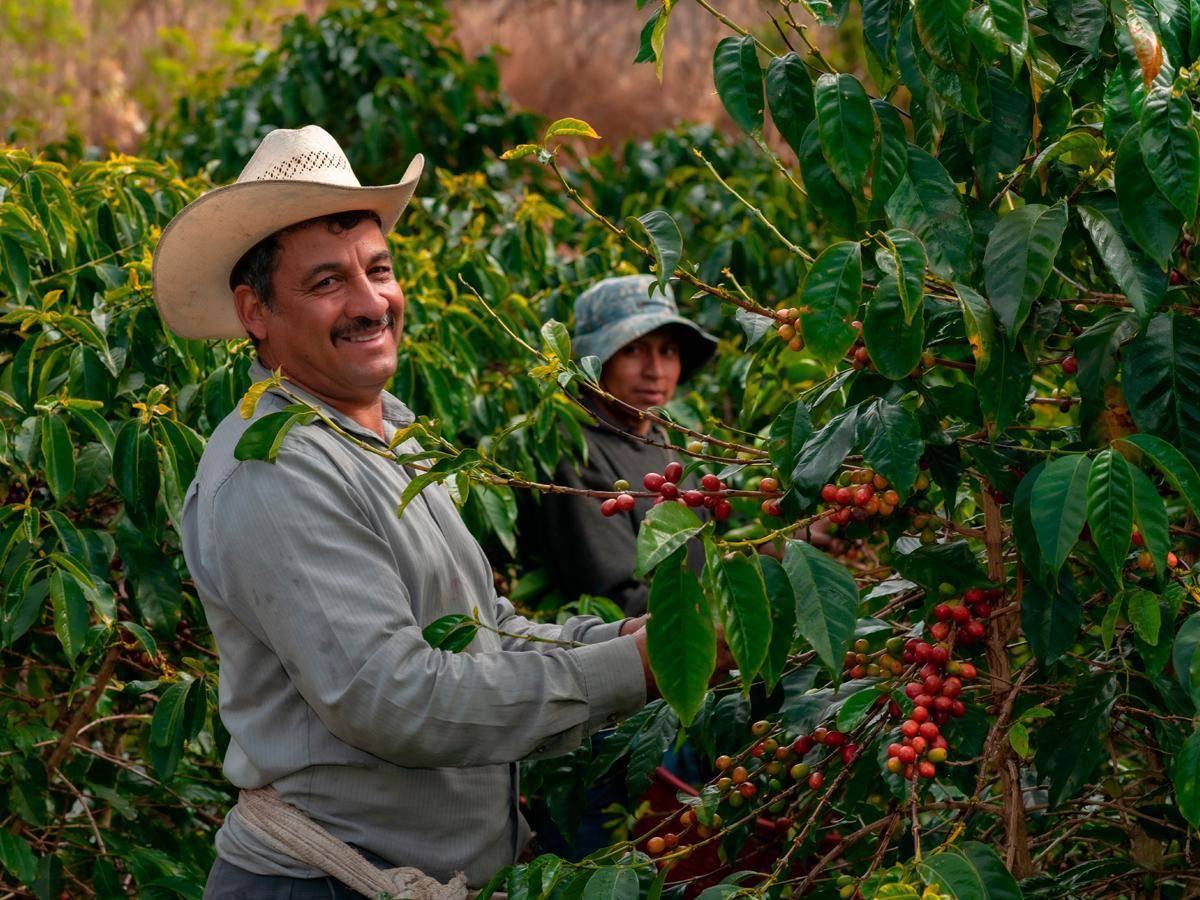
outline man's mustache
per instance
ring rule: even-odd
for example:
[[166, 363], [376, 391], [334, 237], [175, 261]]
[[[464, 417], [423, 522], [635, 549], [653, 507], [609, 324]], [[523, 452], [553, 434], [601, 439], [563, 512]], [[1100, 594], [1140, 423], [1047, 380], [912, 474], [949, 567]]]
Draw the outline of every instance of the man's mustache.
[[358, 317], [348, 324], [337, 329], [333, 332], [333, 340], [355, 336], [371, 332], [381, 327], [391, 327], [395, 321], [395, 314], [389, 309], [381, 318], [376, 320], [363, 317]]

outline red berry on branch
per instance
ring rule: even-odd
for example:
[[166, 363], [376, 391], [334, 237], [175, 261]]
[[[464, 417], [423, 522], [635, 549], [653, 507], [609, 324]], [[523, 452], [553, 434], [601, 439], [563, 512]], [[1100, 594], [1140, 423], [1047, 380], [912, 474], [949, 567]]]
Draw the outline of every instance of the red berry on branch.
[[683, 493], [682, 497], [685, 503], [688, 507], [695, 508], [702, 506], [704, 502], [705, 498], [704, 494], [697, 490], [688, 490]]
[[961, 625], [966, 623], [970, 620], [971, 616], [969, 609], [966, 606], [958, 605], [951, 608], [951, 617], [955, 623]]
[[827, 746], [832, 747], [836, 747], [841, 746], [847, 742], [847, 735], [841, 732], [831, 730], [827, 732], [823, 743]]
[[940, 733], [938, 726], [932, 722], [924, 722], [919, 727], [920, 735], [926, 739], [931, 741], [937, 738]]
[[930, 629], [930, 636], [936, 640], [941, 641], [948, 638], [950, 630], [949, 625], [945, 622], [936, 622]]
[[966, 662], [961, 664], [960, 677], [965, 681], [972, 680], [977, 677], [977, 669], [972, 663]]
[[940, 666], [944, 665], [948, 661], [949, 655], [948, 648], [938, 645], [931, 648], [930, 655], [930, 659], [935, 665]]
[[903, 735], [910, 738], [916, 736], [919, 732], [920, 724], [910, 718], [900, 725], [900, 730]]
[[914, 699], [914, 705], [921, 707], [928, 707], [933, 704], [933, 699], [931, 695], [927, 693], [920, 693]]
[[679, 491], [677, 486], [674, 482], [668, 481], [664, 481], [660, 487], [659, 492], [664, 499], [671, 500], [676, 499], [679, 495]]
[[949, 721], [950, 715], [949, 711], [936, 710], [933, 714], [933, 723], [940, 726], [945, 724]]
[[841, 748], [841, 758], [844, 764], [848, 766], [851, 765], [858, 755], [859, 748], [857, 744], [849, 743]]
[[918, 773], [922, 778], [931, 779], [936, 776], [936, 769], [935, 765], [927, 760], [924, 760], [918, 766]]
[[902, 717], [902, 710], [898, 703], [893, 700], [888, 703], [888, 711], [891, 718], [898, 719]]
[[727, 499], [719, 499], [714, 506], [714, 517], [719, 521], [724, 521], [728, 519], [732, 511], [732, 505]]
[[747, 781], [738, 785], [738, 790], [741, 795], [746, 798], [753, 798], [757, 792], [757, 788], [754, 783]]
[[960, 679], [952, 676], [946, 679], [941, 689], [943, 695], [952, 699], [958, 696], [962, 690], [962, 683]]
[[792, 745], [792, 749], [799, 755], [803, 756], [812, 750], [815, 744], [813, 737], [804, 735], [797, 738]]
[[984, 619], [988, 618], [992, 612], [991, 606], [986, 602], [980, 602], [973, 607], [974, 614], [977, 618]]
[[1132, 541], [1133, 545], [1140, 548], [1145, 546], [1144, 536], [1139, 532], [1135, 531], [1132, 535]]
[[898, 752], [897, 757], [903, 764], [910, 764], [914, 762], [916, 758], [916, 751], [910, 746], [902, 746]]
[[636, 505], [636, 500], [631, 494], [623, 493], [615, 498], [618, 511], [627, 512], [633, 510]]
[[712, 494], [709, 494], [704, 497], [703, 506], [708, 509], [714, 509], [720, 498]]
[[910, 747], [918, 756], [924, 753], [928, 746], [926, 739], [918, 735], [918, 736], [911, 739]]
[[836, 501], [837, 495], [839, 490], [837, 486], [832, 484], [826, 484], [821, 491], [822, 500], [828, 503], [832, 503]]
[[762, 511], [769, 516], [778, 517], [783, 515], [782, 507], [779, 500], [768, 500], [763, 502], [762, 507]]
[[758, 486], [759, 490], [766, 493], [772, 493], [777, 491], [779, 487], [779, 483], [778, 480], [772, 477], [765, 477], [760, 479]]
[[899, 774], [903, 769], [904, 765], [899, 758], [892, 758], [887, 760], [885, 767], [887, 771], [893, 774]]
[[915, 656], [918, 662], [926, 663], [931, 661], [933, 648], [927, 643], [922, 641], [917, 644], [914, 650]]
[[720, 479], [714, 474], [709, 473], [704, 475], [701, 480], [701, 485], [704, 490], [711, 492], [721, 490], [723, 485]]
[[979, 602], [984, 599], [983, 591], [977, 587], [973, 587], [964, 592], [963, 599], [967, 604], [974, 604]]
[[1064, 374], [1071, 375], [1076, 374], [1078, 367], [1078, 363], [1076, 357], [1073, 355], [1065, 357], [1062, 361], [1062, 370]]
[[922, 692], [922, 687], [920, 683], [914, 682], [910, 682], [905, 687], [905, 694], [909, 699], [913, 699]]
[[919, 724], [929, 720], [929, 710], [924, 706], [915, 706], [913, 710], [911, 718]]
[[939, 696], [935, 697], [933, 703], [935, 711], [948, 712], [950, 711], [952, 702], [951, 698], [940, 694]]
[[817, 771], [810, 774], [807, 782], [808, 786], [811, 790], [819, 790], [822, 786], [824, 782], [823, 772]]
[[606, 517], [610, 517], [614, 515], [618, 512], [617, 502], [617, 498], [608, 498], [602, 502], [600, 509], [602, 514]]
[[643, 479], [643, 485], [647, 491], [658, 492], [666, 481], [664, 477], [657, 473], [652, 472], [646, 474]]
[[950, 714], [956, 718], [960, 718], [965, 715], [966, 709], [962, 701], [955, 699], [951, 701]]
[[874, 489], [869, 485], [864, 485], [853, 492], [853, 501], [856, 506], [863, 507], [874, 497]]
[[937, 675], [928, 675], [923, 682], [923, 686], [925, 693], [932, 695], [940, 692], [943, 685], [943, 680]]
[[887, 751], [888, 758], [898, 758], [903, 748], [903, 745], [894, 742], [889, 744]]
[[732, 758], [727, 755], [721, 755], [716, 758], [715, 763], [716, 767], [722, 771], [729, 768], [732, 764]]
[[853, 493], [849, 487], [841, 487], [836, 490], [835, 501], [839, 504], [844, 506], [851, 503], [853, 499]]
[[951, 618], [952, 614], [951, 607], [945, 603], [938, 603], [933, 610], [935, 618], [941, 621], [945, 621]]
[[845, 525], [850, 521], [851, 515], [851, 509], [845, 507], [838, 510], [830, 516], [830, 521], [835, 524], [840, 525]]
[[824, 744], [829, 733], [828, 729], [822, 726], [818, 726], [812, 733], [812, 739], [818, 744]]
[[678, 461], [672, 461], [664, 468], [663, 475], [666, 481], [675, 483], [677, 484], [682, 477], [683, 473], [683, 467]]
[[970, 636], [973, 640], [978, 640], [983, 638], [986, 632], [984, 624], [977, 620], [972, 620], [964, 626], [966, 634]]

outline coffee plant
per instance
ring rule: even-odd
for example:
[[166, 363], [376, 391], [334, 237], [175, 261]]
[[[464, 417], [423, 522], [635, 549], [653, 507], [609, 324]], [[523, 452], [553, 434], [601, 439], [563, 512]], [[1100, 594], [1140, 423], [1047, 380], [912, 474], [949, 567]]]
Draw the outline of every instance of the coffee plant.
[[[580, 861], [545, 855], [498, 872], [488, 888], [523, 897], [731, 896], [956, 897], [1188, 896], [1196, 889], [1194, 833], [1200, 822], [1200, 629], [1195, 578], [1200, 449], [1193, 436], [1200, 369], [1192, 274], [1200, 150], [1193, 110], [1200, 16], [1194, 0], [780, 1], [770, 22], [738, 24], [702, 0], [731, 30], [714, 50], [714, 84], [742, 140], [691, 128], [585, 157], [594, 132], [576, 118], [535, 128], [495, 94], [492, 62], [461, 59], [439, 4], [393, 2], [350, 6], [289, 26], [279, 51], [248, 66], [233, 86], [183, 104], [139, 158], [0, 150], [0, 705], [1, 887], [17, 896], [200, 897], [215, 830], [234, 793], [219, 772], [227, 737], [216, 713], [217, 658], [173, 526], [206, 435], [247, 393], [248, 342], [184, 342], [164, 331], [150, 296], [150, 255], [161, 227], [196, 193], [232, 176], [265, 129], [322, 120], [344, 142], [364, 182], [391, 177], [390, 160], [433, 147], [439, 163], [392, 241], [408, 303], [405, 344], [392, 390], [418, 411], [424, 473], [397, 506], [434, 481], [447, 481], [516, 601], [552, 617], [559, 603], [519, 542], [518, 497], [533, 502], [562, 457], [580, 459], [583, 392], [601, 390], [595, 360], [573, 358], [566, 326], [574, 295], [604, 274], [650, 270], [674, 284], [690, 314], [723, 338], [718, 356], [678, 400], [649, 414], [682, 463], [593, 493], [597, 518], [643, 496], [657, 500], [638, 538], [638, 572], [651, 583], [648, 647], [662, 697], [622, 723], [602, 747], [523, 766], [522, 793], [540, 795], [565, 835], [581, 818], [584, 787], [622, 767], [629, 797], [610, 846]], [[376, 85], [402, 71], [438, 87], [410, 95], [437, 127], [423, 136]], [[647, 8], [640, 62], [670, 52], [672, 2]], [[708, 780], [692, 786], [657, 768], [672, 746], [686, 741], [707, 765]], [[477, 622], [433, 622], [426, 637], [449, 651], [467, 646]], [[738, 668], [712, 681], [720, 633]], [[702, 575], [682, 565], [688, 544], [703, 550]], [[822, 51], [812, 21], [849, 51]], [[265, 457], [276, 434], [243, 450]]]

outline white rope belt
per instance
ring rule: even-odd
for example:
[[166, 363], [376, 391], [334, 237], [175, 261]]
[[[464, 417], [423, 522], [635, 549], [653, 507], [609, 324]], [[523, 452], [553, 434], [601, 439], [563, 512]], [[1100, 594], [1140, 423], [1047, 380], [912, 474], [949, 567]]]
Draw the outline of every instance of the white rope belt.
[[239, 818], [263, 841], [277, 850], [330, 876], [369, 898], [394, 898], [398, 900], [467, 900], [473, 893], [468, 890], [466, 876], [459, 872], [445, 885], [411, 866], [379, 870], [352, 847], [331, 834], [299, 809], [281, 799], [273, 787], [240, 791], [237, 806]]

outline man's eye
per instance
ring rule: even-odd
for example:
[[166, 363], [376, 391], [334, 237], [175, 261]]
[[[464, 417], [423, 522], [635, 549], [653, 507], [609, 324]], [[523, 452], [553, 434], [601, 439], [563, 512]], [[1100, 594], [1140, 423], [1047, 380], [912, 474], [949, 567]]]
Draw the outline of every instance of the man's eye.
[[393, 269], [389, 266], [377, 266], [370, 269], [370, 275], [377, 276], [393, 277]]
[[333, 282], [333, 276], [327, 276], [313, 285], [313, 289], [322, 289], [330, 286]]

